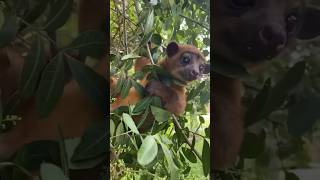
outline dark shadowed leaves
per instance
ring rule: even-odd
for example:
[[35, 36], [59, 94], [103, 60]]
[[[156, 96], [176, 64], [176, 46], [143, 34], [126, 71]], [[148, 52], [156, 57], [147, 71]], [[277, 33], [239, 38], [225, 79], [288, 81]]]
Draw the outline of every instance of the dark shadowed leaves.
[[3, 16], [5, 19], [3, 24], [0, 30], [0, 46], [1, 48], [7, 46], [10, 42], [14, 40], [18, 31], [19, 26], [18, 25], [17, 21], [17, 17], [11, 14], [5, 15], [5, 14], [1, 12]]
[[303, 79], [306, 63], [303, 61], [295, 64], [284, 76], [270, 91], [269, 94], [267, 101], [264, 107], [262, 115], [265, 116], [269, 115], [272, 112], [280, 107], [284, 102], [290, 90], [291, 90], [298, 85], [297, 84]]
[[19, 92], [20, 96], [24, 98], [28, 98], [32, 96], [34, 93], [37, 87], [41, 72], [42, 71], [46, 61], [45, 56], [44, 48], [41, 40], [39, 36], [37, 36], [32, 44], [32, 45], [29, 53], [25, 59], [23, 68], [20, 81]]
[[94, 159], [98, 157], [103, 156], [107, 153], [108, 149], [106, 142], [108, 134], [107, 131], [107, 122], [96, 122], [91, 124], [86, 130], [82, 138], [80, 143], [75, 150], [71, 160], [73, 161], [71, 162], [77, 162], [86, 160], [90, 159]]
[[52, 32], [64, 25], [68, 19], [71, 14], [72, 10], [73, 0], [58, 0], [54, 1], [51, 1], [50, 6], [50, 10], [47, 20], [43, 26], [43, 28], [45, 31]]
[[82, 57], [90, 56], [95, 58], [99, 58], [100, 57], [106, 52], [106, 48], [107, 38], [104, 32], [94, 30], [90, 30], [85, 32], [80, 33], [76, 39], [71, 43], [70, 48], [77, 49]]
[[40, 116], [44, 118], [48, 116], [55, 106], [63, 92], [64, 82], [64, 63], [63, 56], [62, 54], [58, 54], [55, 58], [52, 59], [45, 69], [43, 73], [42, 77], [40, 81], [39, 88], [37, 91], [36, 102], [36, 106], [38, 113], [39, 111]]
[[319, 109], [320, 105], [320, 96], [315, 96], [317, 97], [311, 97], [304, 99], [300, 102], [288, 108], [288, 122], [287, 120], [288, 125], [288, 129], [289, 133], [295, 136], [300, 136], [307, 132], [309, 129], [310, 131], [312, 127], [315, 122], [320, 119], [320, 113]]
[[108, 96], [107, 93], [108, 88], [106, 79], [105, 79], [94, 71], [89, 67], [82, 63], [72, 58], [68, 58], [67, 61], [73, 75], [80, 87], [89, 97], [103, 112], [107, 109], [106, 100]]

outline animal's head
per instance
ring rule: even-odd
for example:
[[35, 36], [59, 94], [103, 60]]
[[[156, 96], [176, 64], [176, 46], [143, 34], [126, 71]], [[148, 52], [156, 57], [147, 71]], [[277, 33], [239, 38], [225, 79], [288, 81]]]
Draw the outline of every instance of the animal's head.
[[161, 64], [166, 67], [164, 68], [168, 71], [169, 71], [172, 76], [182, 81], [187, 83], [191, 81], [195, 80], [202, 76], [204, 74], [208, 74], [210, 71], [210, 65], [205, 63], [205, 59], [203, 55], [200, 51], [200, 50], [195, 47], [191, 45], [184, 45], [178, 44], [174, 42], [171, 42], [167, 47], [166, 51], [167, 55], [165, 61]]
[[320, 21], [317, 20], [320, 18], [320, 10], [310, 7], [306, 7], [304, 2], [301, 0], [215, 0], [213, 4], [213, 12], [212, 16], [213, 20], [213, 33], [214, 43], [213, 45], [216, 55], [233, 62], [242, 64], [247, 63], [256, 63], [267, 59], [271, 59], [280, 53], [286, 46], [289, 40], [293, 38], [303, 39], [304, 40], [311, 39], [320, 34]]

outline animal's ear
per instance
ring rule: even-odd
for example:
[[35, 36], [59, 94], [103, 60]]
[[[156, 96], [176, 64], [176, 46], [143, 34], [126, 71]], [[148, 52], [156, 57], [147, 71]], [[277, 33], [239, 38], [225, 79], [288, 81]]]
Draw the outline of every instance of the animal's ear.
[[304, 10], [302, 17], [302, 22], [301, 28], [297, 34], [297, 38], [303, 40], [307, 40], [312, 39], [319, 35], [320, 35], [320, 20], [319, 22], [320, 14], [320, 9], [319, 9], [312, 7], [306, 7]]
[[175, 42], [170, 42], [167, 47], [166, 50], [168, 58], [169, 57], [170, 57], [176, 54], [179, 50], [179, 45]]
[[210, 73], [210, 64], [204, 64], [204, 67], [203, 74], [207, 74]]

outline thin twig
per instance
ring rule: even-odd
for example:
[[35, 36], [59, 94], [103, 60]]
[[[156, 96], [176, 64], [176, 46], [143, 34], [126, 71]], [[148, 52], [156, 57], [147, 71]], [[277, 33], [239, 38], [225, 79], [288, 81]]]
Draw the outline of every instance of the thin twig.
[[[155, 65], [154, 61], [152, 57], [152, 56], [148, 42], [147, 41], [146, 45], [149, 58], [152, 65]], [[138, 2], [137, 0], [134, 1], [136, 15], [139, 20], [139, 15]], [[140, 28], [141, 26], [142, 31], [144, 31], [144, 28], [141, 22], [140, 24]]]
[[199, 25], [207, 30], [210, 30], [208, 26], [203, 24], [203, 23], [197, 21], [193, 19], [182, 14], [179, 14], [179, 15], [187, 20], [188, 20], [194, 23]]
[[[190, 147], [191, 149], [196, 155], [201, 161], [202, 159], [202, 157], [199, 152], [194, 149], [191, 142], [189, 140], [187, 136], [183, 133], [182, 132], [183, 137], [186, 142]], [[175, 115], [173, 113], [172, 115], [173, 121], [176, 127], [182, 131], [183, 130]]]
[[126, 21], [126, 5], [125, 0], [122, 0], [122, 8], [123, 22], [123, 26], [124, 38], [124, 42], [126, 54], [128, 54], [128, 43], [127, 36]]

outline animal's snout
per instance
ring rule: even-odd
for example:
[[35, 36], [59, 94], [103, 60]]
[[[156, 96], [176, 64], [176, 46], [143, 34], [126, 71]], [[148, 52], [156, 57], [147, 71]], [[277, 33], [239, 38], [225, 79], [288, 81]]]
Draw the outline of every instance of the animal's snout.
[[279, 51], [284, 48], [287, 42], [287, 35], [285, 31], [280, 25], [274, 24], [270, 24], [263, 26], [259, 31], [259, 39], [263, 45], [273, 50], [274, 51]]

